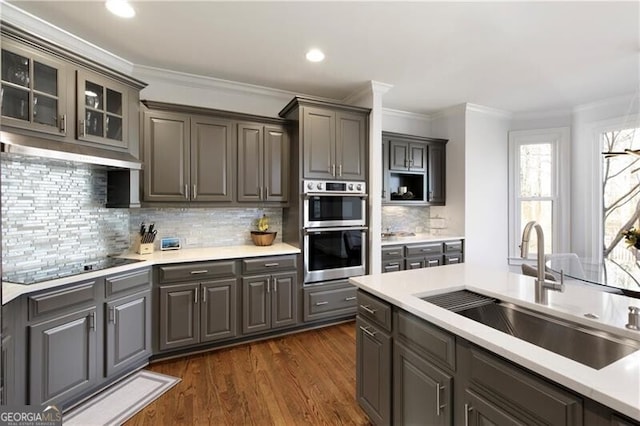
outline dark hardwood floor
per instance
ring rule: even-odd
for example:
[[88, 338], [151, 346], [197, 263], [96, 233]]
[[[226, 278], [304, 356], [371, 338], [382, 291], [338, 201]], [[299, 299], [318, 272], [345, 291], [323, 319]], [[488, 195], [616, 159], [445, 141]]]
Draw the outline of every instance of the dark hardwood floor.
[[127, 422], [128, 426], [143, 425], [370, 425], [368, 419], [355, 400], [355, 328], [354, 321], [274, 339], [153, 364], [147, 369], [182, 378], [181, 382]]

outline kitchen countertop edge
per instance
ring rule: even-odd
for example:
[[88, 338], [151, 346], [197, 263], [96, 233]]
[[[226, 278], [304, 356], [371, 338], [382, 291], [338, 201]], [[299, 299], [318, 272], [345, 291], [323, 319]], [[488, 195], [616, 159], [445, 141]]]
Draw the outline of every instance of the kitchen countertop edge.
[[7, 282], [2, 282], [2, 304], [4, 305], [23, 295], [84, 281], [108, 275], [122, 273], [132, 270], [157, 265], [175, 263], [207, 261], [281, 255], [292, 254], [298, 254], [302, 251], [294, 246], [284, 243], [278, 243], [270, 246], [245, 245], [186, 249], [167, 251], [156, 251], [150, 254], [142, 255], [130, 252], [124, 253], [118, 257], [141, 260], [141, 262], [109, 268], [32, 284], [18, 284]]
[[[466, 289], [478, 292], [575, 322], [602, 329], [640, 341], [640, 333], [624, 329], [628, 304], [638, 300], [618, 295], [602, 292], [567, 282], [565, 293], [550, 292], [550, 302], [547, 307], [534, 302], [534, 278], [498, 269], [494, 270], [477, 265], [459, 264], [440, 267], [352, 277], [350, 283], [392, 304], [544, 377], [636, 420], [640, 420], [640, 380], [640, 350], [598, 370], [594, 369], [424, 301], [420, 297]], [[588, 319], [583, 316], [587, 311], [599, 315], [599, 320]]]
[[414, 236], [400, 236], [388, 238], [383, 238], [381, 242], [382, 247], [398, 245], [412, 244], [433, 242], [440, 241], [446, 241], [465, 240], [464, 236], [456, 235], [447, 235], [425, 234], [417, 234]]

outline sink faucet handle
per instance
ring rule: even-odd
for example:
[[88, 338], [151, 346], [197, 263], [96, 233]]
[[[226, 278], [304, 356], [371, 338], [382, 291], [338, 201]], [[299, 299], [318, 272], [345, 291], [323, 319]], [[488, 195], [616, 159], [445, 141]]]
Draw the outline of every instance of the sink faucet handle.
[[640, 328], [640, 308], [635, 306], [629, 306], [628, 324], [626, 324], [626, 328], [634, 330], [639, 330]]

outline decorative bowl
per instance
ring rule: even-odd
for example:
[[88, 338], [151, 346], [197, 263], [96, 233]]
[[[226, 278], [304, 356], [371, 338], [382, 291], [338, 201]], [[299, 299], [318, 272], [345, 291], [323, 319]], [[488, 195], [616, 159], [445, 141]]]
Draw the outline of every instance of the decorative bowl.
[[272, 244], [276, 237], [277, 232], [258, 231], [251, 231], [251, 238], [253, 242], [256, 246], [268, 246]]

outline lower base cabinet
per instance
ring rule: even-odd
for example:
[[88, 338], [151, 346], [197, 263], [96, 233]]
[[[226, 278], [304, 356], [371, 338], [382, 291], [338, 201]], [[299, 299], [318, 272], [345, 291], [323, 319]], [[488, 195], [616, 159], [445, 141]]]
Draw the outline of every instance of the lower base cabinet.
[[451, 376], [445, 373], [397, 341], [394, 343], [393, 362], [393, 391], [394, 399], [393, 403], [394, 423], [399, 424], [415, 425], [420, 424], [435, 426], [452, 424], [452, 390], [453, 380]]
[[242, 278], [242, 315], [243, 319], [242, 328], [243, 335], [297, 324], [297, 297], [298, 293], [297, 280], [297, 272], [283, 273], [245, 277]]
[[522, 422], [510, 414], [498, 405], [482, 397], [474, 391], [467, 389], [465, 392], [464, 417], [464, 426], [481, 426], [485, 425], [506, 426], [525, 426], [528, 424]]
[[99, 340], [97, 330], [100, 324], [96, 314], [96, 308], [92, 307], [36, 324], [29, 327], [29, 405], [56, 405], [73, 396], [91, 388], [96, 384], [98, 376], [97, 362], [98, 344]]
[[175, 349], [212, 341], [235, 337], [237, 333], [236, 328], [236, 310], [237, 278], [231, 278], [197, 283], [163, 285], [159, 287], [160, 304], [159, 315], [160, 322], [159, 335], [159, 350], [165, 350]]
[[339, 280], [328, 284], [322, 284], [310, 286], [303, 289], [303, 298], [304, 302], [303, 315], [304, 321], [311, 321], [330, 318], [355, 315], [356, 311], [356, 287], [348, 283], [348, 280]]
[[356, 396], [358, 402], [374, 424], [379, 425], [386, 425], [391, 423], [391, 377], [392, 341], [390, 336], [377, 327], [358, 316], [356, 320]]

